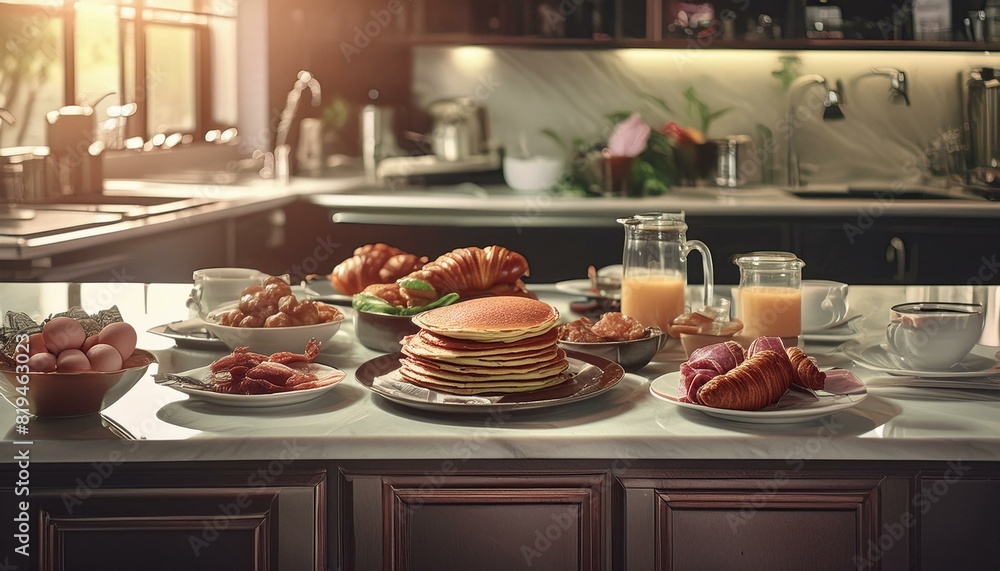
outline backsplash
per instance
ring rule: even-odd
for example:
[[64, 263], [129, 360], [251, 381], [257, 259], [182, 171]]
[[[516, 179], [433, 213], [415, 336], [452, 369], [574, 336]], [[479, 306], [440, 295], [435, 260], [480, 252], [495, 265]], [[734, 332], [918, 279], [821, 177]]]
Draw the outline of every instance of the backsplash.
[[[669, 120], [691, 127], [697, 123], [686, 111], [683, 93], [691, 85], [711, 109], [733, 108], [712, 124], [708, 137], [756, 133], [760, 123], [774, 131], [781, 145], [776, 155], [780, 183], [784, 182], [785, 145], [781, 127], [788, 111], [789, 95], [781, 80], [771, 73], [782, 68], [780, 56], [797, 56], [801, 61], [800, 74], [823, 74], [831, 83], [842, 80], [845, 121], [823, 121], [817, 108], [796, 132], [796, 144], [803, 167], [803, 180], [814, 184], [866, 181], [913, 181], [916, 173], [912, 166], [914, 157], [921, 157], [929, 142], [946, 129], [962, 126], [960, 73], [972, 67], [1000, 66], [1000, 56], [981, 53], [858, 51], [684, 50], [621, 49], [605, 51], [467, 47], [450, 48], [422, 47], [415, 50], [413, 95], [422, 106], [439, 98], [472, 95], [487, 107], [493, 141], [516, 153], [525, 146], [530, 154], [558, 154], [560, 149], [540, 133], [543, 128], [551, 128], [568, 139], [575, 137], [594, 138], [607, 126], [603, 116], [614, 111], [638, 111], [655, 127]], [[890, 78], [871, 74], [872, 67], [892, 67], [906, 72], [911, 106], [890, 102]], [[823, 90], [816, 86], [796, 90], [796, 102], [817, 101]], [[669, 114], [641, 94], [652, 94], [664, 100], [673, 111]]]

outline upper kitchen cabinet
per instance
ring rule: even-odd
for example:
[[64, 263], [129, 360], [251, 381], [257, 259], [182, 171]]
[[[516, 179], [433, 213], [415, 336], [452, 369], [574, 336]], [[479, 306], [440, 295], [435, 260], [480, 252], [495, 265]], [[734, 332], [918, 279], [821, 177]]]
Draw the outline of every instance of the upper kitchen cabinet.
[[783, 49], [859, 49], [979, 51], [1000, 48], [1000, 0], [906, 0], [891, 3], [862, 0], [713, 0], [708, 2], [664, 0], [415, 0], [408, 6], [397, 0], [401, 12], [407, 9], [407, 35], [414, 43], [591, 47], [623, 47]]

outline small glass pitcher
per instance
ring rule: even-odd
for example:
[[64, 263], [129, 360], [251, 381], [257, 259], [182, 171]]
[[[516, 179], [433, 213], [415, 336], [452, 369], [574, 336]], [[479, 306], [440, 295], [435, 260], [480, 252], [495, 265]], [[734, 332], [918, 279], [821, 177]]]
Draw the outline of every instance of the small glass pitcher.
[[783, 338], [787, 344], [796, 344], [802, 332], [801, 319], [801, 268], [806, 264], [794, 254], [787, 252], [753, 252], [736, 258], [735, 263], [740, 269], [740, 283], [734, 295], [738, 310], [737, 315], [744, 325], [741, 335], [750, 339], [762, 336], [774, 336]]
[[625, 226], [626, 237], [623, 256], [623, 275], [621, 297], [621, 310], [623, 314], [633, 317], [647, 327], [655, 326], [666, 332], [676, 317], [685, 312], [685, 290], [687, 282], [686, 258], [691, 250], [697, 250], [702, 256], [705, 280], [705, 305], [710, 305], [714, 297], [714, 276], [712, 259], [708, 247], [701, 241], [686, 239], [687, 226], [684, 220], [684, 212], [676, 213], [646, 213], [616, 220]]

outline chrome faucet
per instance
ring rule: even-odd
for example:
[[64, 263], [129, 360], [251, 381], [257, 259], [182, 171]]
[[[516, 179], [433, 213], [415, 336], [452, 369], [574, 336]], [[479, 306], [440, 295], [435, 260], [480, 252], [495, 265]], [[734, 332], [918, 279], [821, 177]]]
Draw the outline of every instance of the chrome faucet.
[[[288, 184], [290, 177], [290, 147], [287, 143], [287, 137], [293, 123], [299, 100], [303, 91], [308, 88], [312, 94], [312, 107], [318, 107], [321, 102], [321, 88], [319, 83], [310, 72], [303, 70], [298, 72], [297, 77], [292, 89], [288, 94], [285, 107], [280, 116], [276, 131], [276, 138], [273, 156], [273, 177], [282, 184]], [[268, 162], [265, 156], [265, 164]]]
[[815, 84], [821, 85], [826, 91], [823, 103], [823, 120], [841, 120], [845, 118], [842, 108], [842, 86], [838, 80], [835, 88], [831, 88], [826, 78], [820, 75], [814, 74], [800, 77], [793, 82], [789, 91], [789, 109], [787, 119], [789, 124], [787, 145], [788, 149], [787, 178], [788, 186], [793, 189], [801, 186], [801, 172], [798, 155], [795, 146], [795, 111], [794, 107], [796, 94], [802, 89]]
[[894, 68], [872, 68], [871, 72], [874, 74], [888, 76], [890, 79], [890, 97], [893, 102], [902, 99], [908, 107], [911, 105], [907, 90], [907, 78], [905, 72]]
[[15, 124], [15, 119], [12, 113], [7, 110], [3, 108], [0, 108], [0, 146], [2, 146], [2, 139], [3, 123], [5, 122], [12, 126]]

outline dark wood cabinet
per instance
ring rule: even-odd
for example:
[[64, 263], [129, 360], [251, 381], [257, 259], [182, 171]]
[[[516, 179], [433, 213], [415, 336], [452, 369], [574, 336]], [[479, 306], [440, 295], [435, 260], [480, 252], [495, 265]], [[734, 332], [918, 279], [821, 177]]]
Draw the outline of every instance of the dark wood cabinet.
[[492, 475], [466, 474], [447, 475], [456, 463], [444, 461], [451, 467], [433, 474], [345, 474], [345, 487], [352, 511], [346, 517], [353, 523], [349, 547], [354, 555], [345, 562], [348, 568], [360, 570], [392, 569], [396, 570], [469, 569], [505, 571], [515, 569], [552, 570], [606, 570], [610, 550], [608, 542], [608, 482], [605, 473], [559, 475], [501, 473]]
[[1000, 563], [1000, 520], [997, 516], [997, 510], [1000, 506], [1000, 479], [975, 478], [961, 479], [961, 463], [957, 463], [957, 470], [922, 478], [920, 485], [920, 494], [913, 503], [912, 508], [915, 514], [919, 514], [920, 522], [919, 528], [921, 569], [927, 571], [959, 569], [995, 571]]

